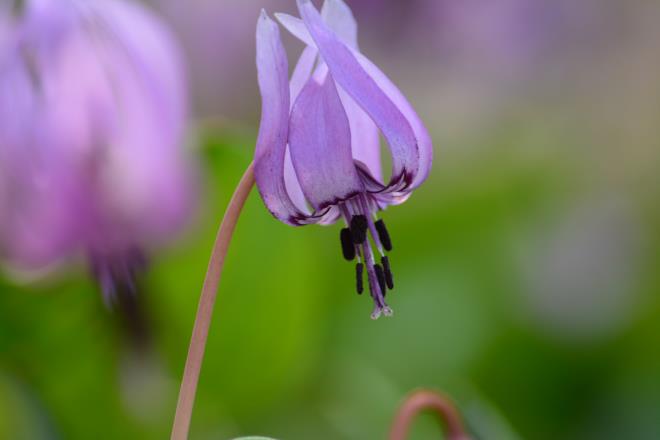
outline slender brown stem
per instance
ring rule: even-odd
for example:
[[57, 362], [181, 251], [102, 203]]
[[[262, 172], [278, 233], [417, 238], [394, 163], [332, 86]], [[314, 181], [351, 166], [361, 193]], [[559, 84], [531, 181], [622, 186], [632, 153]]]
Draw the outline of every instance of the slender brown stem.
[[202, 365], [208, 333], [226, 254], [237, 222], [246, 200], [250, 193], [254, 183], [253, 163], [251, 163], [242, 177], [230, 201], [217, 234], [201, 293], [182, 380], [179, 395], [171, 436], [172, 440], [187, 440], [200, 371]]
[[448, 440], [469, 440], [469, 436], [465, 432], [460, 414], [452, 402], [447, 396], [428, 390], [418, 390], [409, 395], [400, 408], [396, 416], [390, 432], [390, 440], [405, 440], [408, 434], [411, 425], [415, 417], [421, 412], [426, 410], [430, 410], [436, 413], [445, 426]]

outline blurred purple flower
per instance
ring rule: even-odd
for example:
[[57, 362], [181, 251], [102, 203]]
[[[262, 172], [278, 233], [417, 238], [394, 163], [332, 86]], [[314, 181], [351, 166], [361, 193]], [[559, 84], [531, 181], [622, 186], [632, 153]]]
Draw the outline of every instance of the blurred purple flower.
[[[258, 188], [266, 206], [279, 221], [295, 226], [313, 223], [330, 224], [342, 216], [349, 227], [340, 231], [344, 255], [348, 260], [359, 259], [356, 268], [358, 293], [362, 293], [362, 273], [366, 264], [370, 292], [375, 304], [372, 318], [392, 314], [384, 299], [387, 290], [394, 287], [386, 252], [391, 250], [391, 241], [383, 222], [376, 217], [377, 212], [389, 205], [402, 203], [427, 177], [432, 163], [432, 144], [428, 132], [408, 101], [387, 77], [358, 50], [357, 25], [349, 8], [340, 0], [326, 0], [321, 16], [309, 0], [298, 0], [298, 7], [303, 20], [284, 14], [275, 14], [282, 25], [307, 45], [301, 56], [289, 83], [287, 58], [280, 38], [278, 26], [263, 11], [257, 25], [257, 63], [260, 89], [262, 94], [262, 119], [255, 155], [255, 175]], [[392, 159], [392, 174], [388, 183], [384, 184], [380, 155], [379, 128], [388, 142]], [[381, 264], [376, 263], [368, 238], [368, 231], [381, 256]]]
[[0, 208], [0, 250], [10, 265], [27, 270], [42, 268], [82, 252], [88, 256], [106, 295], [111, 295], [117, 287], [131, 288], [134, 273], [143, 263], [143, 251], [168, 238], [182, 226], [191, 208], [191, 171], [182, 148], [187, 112], [185, 81], [177, 47], [166, 28], [142, 7], [120, 0], [27, 0], [20, 8], [0, 10], [0, 23], [10, 23], [11, 32], [0, 32]]

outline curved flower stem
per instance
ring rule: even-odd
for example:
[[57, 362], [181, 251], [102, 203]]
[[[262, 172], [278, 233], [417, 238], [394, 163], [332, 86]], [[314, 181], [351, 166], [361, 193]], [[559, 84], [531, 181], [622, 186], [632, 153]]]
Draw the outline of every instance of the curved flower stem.
[[466, 434], [460, 414], [454, 405], [448, 397], [429, 390], [418, 390], [409, 395], [406, 400], [400, 408], [396, 416], [390, 432], [390, 440], [405, 440], [413, 420], [419, 413], [426, 410], [430, 410], [437, 414], [446, 427], [447, 440], [469, 440], [469, 436]]
[[171, 435], [172, 440], [187, 440], [195, 396], [206, 345], [208, 333], [226, 254], [237, 222], [247, 198], [255, 182], [253, 168], [255, 164], [251, 163], [246, 170], [239, 183], [230, 201], [217, 234], [201, 293], [183, 376]]

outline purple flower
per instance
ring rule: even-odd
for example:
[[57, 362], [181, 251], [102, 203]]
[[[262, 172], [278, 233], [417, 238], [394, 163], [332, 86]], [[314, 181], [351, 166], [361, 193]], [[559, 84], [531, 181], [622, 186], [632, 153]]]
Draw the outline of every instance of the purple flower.
[[171, 237], [183, 224], [191, 207], [190, 168], [182, 149], [187, 110], [185, 82], [178, 50], [166, 28], [142, 7], [120, 0], [26, 0], [20, 7], [0, 10], [0, 23], [10, 23], [0, 34], [0, 254], [14, 267], [30, 270], [56, 264], [79, 253], [88, 256], [107, 296], [120, 288], [132, 289], [133, 273], [142, 266], [144, 250]]
[[[390, 205], [402, 203], [427, 177], [432, 163], [432, 143], [428, 132], [410, 104], [392, 82], [370, 61], [360, 53], [357, 42], [357, 25], [349, 8], [340, 0], [326, 0], [321, 15], [309, 0], [297, 0], [302, 20], [283, 14], [275, 14], [281, 24], [306, 44], [289, 83], [287, 57], [280, 39], [278, 26], [263, 11], [257, 26], [257, 62], [259, 83], [262, 96], [262, 117], [255, 155], [255, 178], [260, 193], [268, 209], [279, 221], [296, 226], [313, 223], [330, 224], [343, 217], [347, 226], [340, 235], [344, 257], [349, 260], [357, 259], [356, 273], [358, 294], [363, 290], [363, 272], [366, 267], [369, 289], [375, 305], [372, 318], [393, 313], [385, 301], [386, 290], [394, 288], [387, 252], [393, 248], [383, 221], [377, 218], [377, 212]], [[392, 161], [392, 175], [386, 183], [383, 177], [380, 153], [379, 130], [387, 140]], [[368, 234], [381, 256], [381, 263], [376, 262]]]

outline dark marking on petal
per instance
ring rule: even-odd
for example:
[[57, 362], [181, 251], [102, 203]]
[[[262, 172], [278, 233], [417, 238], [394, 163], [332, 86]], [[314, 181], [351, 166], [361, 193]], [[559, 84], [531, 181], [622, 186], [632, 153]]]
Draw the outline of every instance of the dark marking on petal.
[[373, 265], [376, 274], [378, 283], [380, 287], [383, 297], [385, 297], [386, 293], [386, 286], [385, 275], [382, 266], [378, 264]]
[[357, 263], [356, 266], [356, 286], [357, 292], [358, 294], [362, 294], [364, 290], [363, 279], [363, 271], [364, 267], [362, 263]]
[[385, 280], [387, 287], [391, 290], [394, 288], [393, 277], [390, 266], [389, 260], [387, 256], [383, 256], [381, 260], [382, 265], [383, 267]]
[[[313, 217], [322, 217], [328, 210], [334, 206], [338, 206], [341, 203], [351, 199], [360, 194], [361, 192], [356, 191], [352, 191], [342, 196], [333, 198], [332, 200], [323, 203], [318, 207], [317, 213], [313, 214]], [[318, 213], [321, 212], [321, 214]]]
[[390, 236], [388, 231], [382, 219], [376, 220], [375, 226], [377, 230], [379, 238], [385, 250], [390, 251], [392, 250], [392, 244]]
[[368, 225], [367, 220], [365, 215], [356, 215], [351, 218], [350, 227], [351, 232], [354, 244], [361, 244], [365, 242], [367, 237], [367, 231]]
[[340, 232], [340, 237], [343, 255], [347, 261], [352, 261], [356, 255], [356, 251], [354, 243], [353, 243], [351, 231], [347, 228], [343, 228]]

